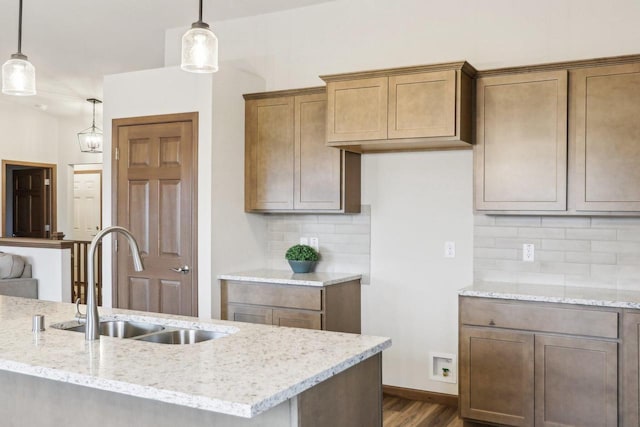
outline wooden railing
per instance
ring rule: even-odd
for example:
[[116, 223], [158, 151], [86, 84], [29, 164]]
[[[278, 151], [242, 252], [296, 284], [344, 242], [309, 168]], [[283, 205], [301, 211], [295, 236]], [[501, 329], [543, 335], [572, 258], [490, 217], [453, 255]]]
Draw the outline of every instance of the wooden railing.
[[[73, 241], [72, 256], [72, 287], [71, 291], [72, 297], [72, 302], [74, 302], [79, 298], [82, 304], [86, 304], [87, 292], [88, 268], [88, 254], [91, 241]], [[94, 264], [94, 275], [96, 291], [96, 296], [98, 305], [102, 305], [102, 245], [100, 242], [95, 255]]]

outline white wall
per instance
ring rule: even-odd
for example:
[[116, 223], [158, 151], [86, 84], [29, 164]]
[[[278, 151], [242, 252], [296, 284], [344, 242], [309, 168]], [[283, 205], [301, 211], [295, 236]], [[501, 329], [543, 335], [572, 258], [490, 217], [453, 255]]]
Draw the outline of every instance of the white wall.
[[[248, 70], [264, 79], [266, 91], [320, 85], [318, 75], [381, 68], [433, 63], [464, 59], [480, 69], [636, 53], [640, 42], [636, 24], [640, 18], [640, 3], [634, 0], [619, 0], [614, 3], [592, 0], [545, 0], [533, 2], [506, 0], [455, 0], [446, 2], [433, 0], [339, 0], [334, 2], [256, 17], [211, 23], [220, 41], [221, 69], [231, 66]], [[451, 393], [457, 393], [457, 386], [432, 381], [427, 378], [427, 351], [457, 352], [457, 315], [455, 290], [468, 285], [472, 279], [472, 152], [452, 152], [365, 155], [363, 159], [363, 203], [371, 204], [371, 285], [363, 290], [363, 319], [365, 333], [391, 336], [395, 344], [384, 354], [384, 383], [393, 385]], [[176, 64], [179, 57], [179, 40], [184, 28], [167, 31], [165, 60], [168, 65]], [[456, 240], [457, 257], [453, 260], [442, 258], [444, 240]]]
[[213, 120], [211, 158], [210, 167], [212, 171], [211, 189], [207, 189], [211, 195], [211, 221], [209, 230], [211, 234], [211, 251], [206, 260], [211, 263], [211, 275], [206, 284], [211, 296], [211, 317], [220, 319], [220, 288], [216, 277], [221, 274], [264, 267], [266, 263], [266, 220], [262, 215], [248, 214], [244, 213], [244, 100], [240, 94], [245, 93], [259, 92], [264, 90], [264, 80], [250, 73], [228, 66], [213, 75]]
[[[8, 102], [4, 95], [0, 96], [0, 159], [29, 162], [57, 164], [57, 230], [64, 232], [69, 238], [72, 225], [72, 168], [68, 165], [90, 163], [102, 163], [102, 155], [85, 153], [80, 152], [75, 134], [91, 125], [91, 113], [76, 117], [57, 117], [39, 110]], [[0, 220], [4, 222], [4, 212], [0, 212]], [[0, 186], [3, 185], [4, 176], [0, 176]]]
[[[92, 164], [102, 164], [103, 153], [81, 153], [77, 138], [77, 133], [84, 130], [90, 126], [92, 118], [90, 111], [80, 116], [58, 118], [58, 216], [58, 231], [65, 232], [65, 239], [71, 239], [73, 228], [73, 165]], [[96, 119], [96, 125], [102, 129], [101, 123], [98, 117]], [[97, 108], [101, 108], [100, 103]]]
[[[27, 162], [58, 164], [58, 123], [57, 119], [41, 111], [4, 101], [0, 98], [0, 159]], [[4, 176], [0, 176], [0, 189], [4, 184]], [[0, 212], [0, 225], [4, 220], [4, 212]]]
[[32, 277], [38, 280], [38, 299], [50, 301], [63, 302], [71, 302], [71, 249], [32, 248], [28, 247], [6, 246], [0, 246], [0, 251], [10, 253], [17, 254], [23, 256], [32, 267]]
[[[212, 289], [216, 283], [215, 276], [221, 268], [241, 268], [260, 265], [264, 262], [264, 256], [259, 250], [264, 240], [263, 220], [248, 217], [243, 212], [243, 141], [242, 98], [237, 98], [228, 92], [227, 87], [246, 87], [251, 90], [262, 86], [262, 81], [245, 73], [228, 71], [212, 76], [187, 73], [175, 67], [106, 76], [104, 83], [105, 153], [111, 153], [111, 119], [119, 118], [198, 111], [199, 115], [198, 171], [198, 312], [200, 317], [209, 318], [219, 312], [219, 303], [215, 304]], [[103, 225], [112, 224], [111, 205], [111, 157], [105, 154], [103, 177]], [[104, 306], [111, 306], [111, 257], [109, 251], [104, 251]], [[213, 111], [217, 112], [216, 120], [227, 125], [214, 128]]]

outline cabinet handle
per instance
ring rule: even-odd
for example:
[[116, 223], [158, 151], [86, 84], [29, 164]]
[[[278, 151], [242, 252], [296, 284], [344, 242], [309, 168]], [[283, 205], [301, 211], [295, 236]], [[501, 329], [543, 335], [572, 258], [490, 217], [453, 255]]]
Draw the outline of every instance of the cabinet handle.
[[490, 326], [495, 326], [495, 322], [492, 318], [489, 323]]

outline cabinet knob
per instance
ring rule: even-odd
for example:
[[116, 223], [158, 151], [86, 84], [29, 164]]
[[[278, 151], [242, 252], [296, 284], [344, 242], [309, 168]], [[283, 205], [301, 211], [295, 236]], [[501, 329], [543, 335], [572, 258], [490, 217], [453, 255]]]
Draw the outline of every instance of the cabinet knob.
[[490, 327], [491, 326], [495, 326], [495, 322], [492, 318], [489, 322]]

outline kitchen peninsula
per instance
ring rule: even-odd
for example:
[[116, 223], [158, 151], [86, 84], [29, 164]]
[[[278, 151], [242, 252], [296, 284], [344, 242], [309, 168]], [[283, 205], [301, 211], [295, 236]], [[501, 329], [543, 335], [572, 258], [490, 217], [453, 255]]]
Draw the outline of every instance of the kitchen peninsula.
[[[171, 345], [102, 336], [99, 341], [85, 342], [83, 333], [55, 329], [50, 325], [74, 319], [75, 307], [71, 304], [0, 296], [0, 412], [4, 425], [55, 426], [81, 422], [88, 425], [117, 426], [134, 424], [138, 426], [204, 425], [213, 426], [266, 426], [381, 425], [381, 352], [392, 344], [388, 338], [211, 320], [202, 321], [187, 317], [112, 309], [100, 309], [101, 319], [143, 321], [168, 326], [215, 331], [228, 335], [221, 338], [188, 345]], [[46, 330], [36, 334], [31, 331], [31, 319], [34, 314], [44, 314]]]

